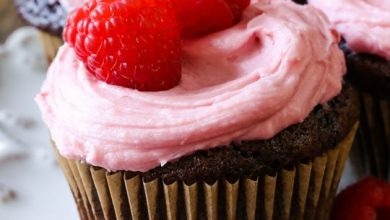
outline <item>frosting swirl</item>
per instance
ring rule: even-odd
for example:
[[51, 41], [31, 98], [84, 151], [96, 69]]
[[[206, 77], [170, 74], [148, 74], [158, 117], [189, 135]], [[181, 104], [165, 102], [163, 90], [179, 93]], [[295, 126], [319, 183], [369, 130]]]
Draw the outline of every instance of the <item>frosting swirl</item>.
[[324, 11], [331, 21], [336, 29], [341, 33], [346, 40], [349, 48], [357, 52], [368, 53], [374, 54], [383, 57], [388, 60], [390, 60], [390, 33], [390, 0], [313, 0], [309, 0], [309, 3]]
[[316, 105], [326, 102], [340, 92], [342, 79], [345, 69], [345, 64], [342, 52], [338, 49], [339, 35], [331, 29], [325, 16], [313, 7], [296, 5], [288, 1], [276, 0], [271, 3], [255, 3], [248, 8], [241, 23], [229, 29], [199, 39], [183, 42], [182, 80], [179, 86], [167, 91], [155, 92], [141, 92], [126, 88], [106, 84], [95, 79], [76, 58], [74, 52], [66, 45], [62, 47], [49, 70], [48, 77], [40, 93], [36, 99], [43, 113], [43, 117], [61, 154], [67, 158], [83, 160], [93, 165], [100, 166], [110, 170], [127, 170], [144, 172], [175, 159], [194, 152], [228, 144], [235, 141], [271, 138], [280, 131], [293, 124], [303, 121]]

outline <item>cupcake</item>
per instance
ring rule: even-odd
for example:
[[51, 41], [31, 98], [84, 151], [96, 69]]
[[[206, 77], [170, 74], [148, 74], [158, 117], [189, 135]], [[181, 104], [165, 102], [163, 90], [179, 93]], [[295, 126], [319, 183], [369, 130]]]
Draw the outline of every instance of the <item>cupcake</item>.
[[15, 0], [15, 5], [18, 12], [23, 19], [29, 24], [39, 29], [39, 36], [45, 52], [47, 59], [49, 63], [53, 60], [56, 54], [59, 47], [63, 44], [62, 35], [63, 28], [66, 21], [67, 12], [70, 11], [79, 6], [87, 0], [80, 0]]
[[[203, 1], [174, 2], [181, 7], [174, 7], [166, 1], [125, 2], [118, 0], [93, 1], [70, 14], [64, 33], [65, 45], [61, 47], [48, 72], [47, 79], [36, 99], [51, 133], [52, 143], [76, 201], [82, 219], [224, 219], [325, 219], [329, 212], [357, 128], [358, 116], [358, 96], [349, 84], [342, 83], [346, 68], [343, 54], [338, 45], [340, 37], [330, 26], [324, 15], [312, 6], [300, 6], [284, 0], [252, 3], [247, 7], [248, 1]], [[200, 3], [195, 8], [190, 6], [196, 2]]]
[[342, 46], [346, 54], [348, 71], [348, 76], [358, 89], [360, 94], [361, 108], [361, 124], [358, 134], [353, 152], [353, 162], [357, 171], [360, 176], [373, 175], [381, 178], [388, 179], [390, 172], [390, 40], [390, 1], [386, 0], [380, 1], [370, 0], [364, 1], [336, 0], [330, 1], [310, 0], [309, 3], [323, 10], [327, 15], [335, 27], [342, 35], [344, 39]]

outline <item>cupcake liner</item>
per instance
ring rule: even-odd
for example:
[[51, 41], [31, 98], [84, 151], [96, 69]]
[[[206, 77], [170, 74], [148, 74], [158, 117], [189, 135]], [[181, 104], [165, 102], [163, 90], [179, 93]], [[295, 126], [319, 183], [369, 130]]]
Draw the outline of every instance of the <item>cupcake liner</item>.
[[200, 181], [189, 185], [181, 181], [166, 184], [162, 179], [158, 178], [146, 183], [140, 174], [129, 172], [109, 172], [104, 169], [91, 166], [79, 161], [65, 159], [56, 152], [59, 161], [74, 196], [80, 212], [80, 218], [89, 220], [102, 219], [108, 220], [115, 219], [166, 219], [170, 220], [181, 219], [264, 219], [268, 220], [277, 219], [313, 219], [320, 220], [328, 218], [328, 214], [342, 174], [357, 128], [357, 123], [344, 140], [335, 147], [320, 156], [315, 157], [311, 161], [301, 163], [290, 169], [284, 169], [278, 172], [274, 176], [264, 175], [259, 176], [255, 179], [243, 178], [233, 182], [222, 179], [209, 183]]
[[372, 175], [384, 179], [389, 179], [390, 175], [390, 100], [380, 99], [366, 93], [360, 93], [361, 109], [361, 122], [354, 145], [351, 157], [352, 162], [359, 178], [368, 175]]
[[49, 65], [55, 57], [60, 46], [62, 46], [64, 43], [61, 37], [56, 36], [42, 31], [38, 31], [38, 36], [41, 42], [44, 49], [44, 52], [48, 62]]

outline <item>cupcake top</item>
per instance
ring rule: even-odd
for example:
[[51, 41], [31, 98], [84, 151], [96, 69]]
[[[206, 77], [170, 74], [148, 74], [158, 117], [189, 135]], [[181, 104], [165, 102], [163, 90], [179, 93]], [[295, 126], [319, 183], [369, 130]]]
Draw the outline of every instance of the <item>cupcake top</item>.
[[331, 21], [336, 29], [340, 32], [345, 39], [349, 48], [358, 53], [368, 53], [380, 56], [390, 61], [390, 33], [390, 0], [312, 0], [307, 1], [313, 5], [324, 11]]
[[205, 150], [235, 142], [250, 140], [269, 139], [288, 126], [303, 121], [316, 105], [326, 102], [341, 92], [342, 77], [345, 71], [344, 57], [338, 47], [339, 35], [331, 28], [325, 16], [314, 7], [297, 5], [288, 1], [277, 0], [270, 2], [260, 2], [251, 4], [246, 10], [241, 22], [233, 27], [204, 37], [183, 41], [182, 78], [180, 84], [172, 89], [158, 92], [142, 92], [101, 82], [88, 72], [82, 63], [76, 59], [74, 51], [67, 45], [63, 45], [49, 70], [48, 77], [37, 100], [43, 113], [43, 117], [61, 154], [67, 158], [83, 160], [91, 164], [111, 170], [127, 170], [144, 172], [173, 160], [200, 150]]

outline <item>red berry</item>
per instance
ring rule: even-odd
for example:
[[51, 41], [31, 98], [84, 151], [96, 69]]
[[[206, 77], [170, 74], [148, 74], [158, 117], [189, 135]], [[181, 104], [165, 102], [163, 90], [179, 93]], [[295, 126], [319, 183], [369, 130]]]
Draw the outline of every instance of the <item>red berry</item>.
[[359, 206], [355, 205], [351, 205], [347, 207], [345, 205], [342, 209], [340, 208], [336, 214], [333, 210], [331, 217], [329, 218], [332, 220], [376, 220], [377, 214], [375, 209], [369, 206], [363, 206], [365, 205]]
[[241, 17], [243, 11], [249, 4], [251, 0], [173, 0], [177, 8], [178, 13], [178, 17], [182, 27], [182, 33], [183, 37], [191, 37], [203, 35], [220, 30], [227, 28], [233, 25], [239, 21]]
[[387, 184], [383, 186], [387, 189], [385, 194], [382, 200], [378, 209], [377, 210], [378, 215], [377, 219], [380, 220], [389, 220], [390, 218], [390, 184], [387, 183]]
[[378, 208], [377, 211], [377, 220], [389, 220], [390, 218], [390, 207], [380, 207], [382, 208]]
[[390, 187], [388, 187], [388, 191], [387, 189], [386, 193], [383, 198], [380, 204], [381, 204], [382, 207], [389, 207], [390, 209]]
[[364, 179], [358, 183], [354, 185], [349, 187], [343, 191], [336, 197], [331, 215], [331, 220], [384, 220], [390, 219], [390, 184], [380, 180], [370, 177]]
[[92, 0], [82, 7], [73, 11], [68, 17], [64, 32], [64, 39], [75, 51], [76, 55], [84, 64], [87, 69], [99, 79], [108, 83], [137, 89], [143, 91], [157, 91], [170, 89], [179, 83], [181, 76], [181, 66], [180, 29], [177, 19], [176, 11], [168, 1], [164, 0]]

